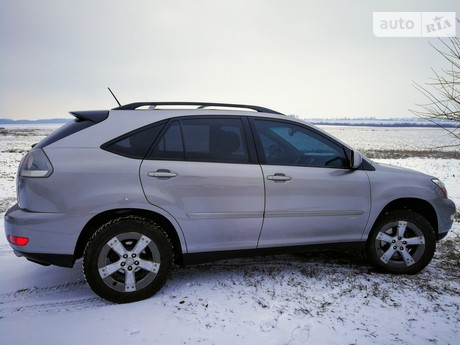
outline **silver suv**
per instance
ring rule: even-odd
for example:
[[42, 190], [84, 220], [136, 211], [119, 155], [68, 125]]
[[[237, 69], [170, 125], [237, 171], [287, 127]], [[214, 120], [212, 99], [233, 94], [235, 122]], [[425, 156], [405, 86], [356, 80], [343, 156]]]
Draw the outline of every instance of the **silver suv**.
[[121, 303], [149, 298], [163, 286], [174, 264], [184, 265], [240, 256], [299, 251], [311, 247], [343, 246], [366, 250], [370, 261], [383, 272], [413, 274], [424, 268], [432, 259], [437, 241], [445, 237], [453, 223], [455, 208], [441, 180], [418, 172], [377, 164], [338, 140], [309, 124], [262, 107], [232, 104], [200, 103], [164, 103], [146, 102], [129, 104], [107, 111], [71, 112], [75, 119], [37, 144], [20, 162], [17, 179], [17, 204], [8, 210], [5, 216], [5, 233], [16, 254], [38, 263], [72, 267], [76, 260], [83, 257], [83, 270], [88, 283], [95, 293], [110, 301]]

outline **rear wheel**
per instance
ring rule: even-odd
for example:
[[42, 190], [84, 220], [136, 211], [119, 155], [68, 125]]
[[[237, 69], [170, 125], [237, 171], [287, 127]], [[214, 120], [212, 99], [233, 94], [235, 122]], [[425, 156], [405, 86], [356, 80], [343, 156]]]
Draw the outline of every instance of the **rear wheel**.
[[414, 274], [418, 272], [428, 265], [434, 254], [436, 242], [436, 237], [433, 229], [430, 223], [420, 215], [412, 211], [404, 210], [399, 211], [392, 211], [382, 217], [377, 221], [368, 237], [367, 246], [368, 257], [376, 267], [380, 268], [383, 272], [406, 274]]
[[106, 300], [117, 303], [126, 303], [146, 299], [156, 293], [165, 283], [170, 273], [173, 263], [173, 251], [169, 239], [159, 226], [147, 219], [136, 217], [121, 217], [108, 222], [98, 229], [87, 244], [84, 255], [83, 264], [84, 273], [88, 284], [95, 293]]

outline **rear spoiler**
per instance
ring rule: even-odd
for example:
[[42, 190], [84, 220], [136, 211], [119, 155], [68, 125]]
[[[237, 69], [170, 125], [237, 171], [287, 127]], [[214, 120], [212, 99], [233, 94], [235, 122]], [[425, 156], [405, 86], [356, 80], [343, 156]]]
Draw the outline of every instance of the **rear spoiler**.
[[94, 111], [73, 111], [69, 113], [78, 119], [78, 120], [83, 121], [90, 121], [94, 123], [98, 123], [103, 121], [107, 118], [109, 114], [109, 110], [98, 110]]

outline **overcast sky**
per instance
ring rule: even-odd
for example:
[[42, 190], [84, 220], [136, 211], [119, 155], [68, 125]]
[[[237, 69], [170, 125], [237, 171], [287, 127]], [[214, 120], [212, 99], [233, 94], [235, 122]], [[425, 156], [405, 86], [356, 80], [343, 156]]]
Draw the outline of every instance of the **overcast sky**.
[[432, 74], [431, 68], [437, 69], [443, 66], [441, 57], [429, 46], [429, 42], [436, 43], [436, 39], [418, 38], [379, 38], [374, 36], [372, 28], [373, 12], [415, 11], [434, 12], [460, 12], [460, 0], [371, 1], [359, 0], [308, 1], [304, 0], [242, 0], [132, 1], [0, 0], [0, 118], [40, 118], [65, 117], [70, 110], [111, 109], [117, 105], [106, 88], [110, 86], [122, 103], [141, 101], [199, 101], [255, 104], [303, 117], [408, 117], [415, 104], [424, 100], [414, 87], [413, 82], [425, 83]]

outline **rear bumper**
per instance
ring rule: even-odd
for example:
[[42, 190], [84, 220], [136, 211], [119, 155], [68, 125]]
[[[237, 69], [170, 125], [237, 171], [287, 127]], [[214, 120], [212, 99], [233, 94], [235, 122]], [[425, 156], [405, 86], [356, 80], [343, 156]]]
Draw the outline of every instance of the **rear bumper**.
[[10, 235], [29, 238], [29, 242], [24, 246], [20, 246], [10, 243], [17, 256], [21, 256], [25, 257], [31, 261], [46, 265], [50, 264], [67, 267], [72, 267], [74, 263], [74, 253], [79, 234], [89, 218], [87, 215], [77, 214], [47, 213], [43, 213], [31, 212], [21, 209], [16, 204], [6, 212], [4, 219], [6, 237], [8, 239]]
[[35, 263], [46, 266], [50, 265], [54, 265], [58, 266], [72, 268], [75, 262], [74, 255], [51, 254], [31, 253], [26, 252], [22, 252], [18, 250], [14, 250], [15, 255], [18, 257], [24, 257], [28, 260]]

